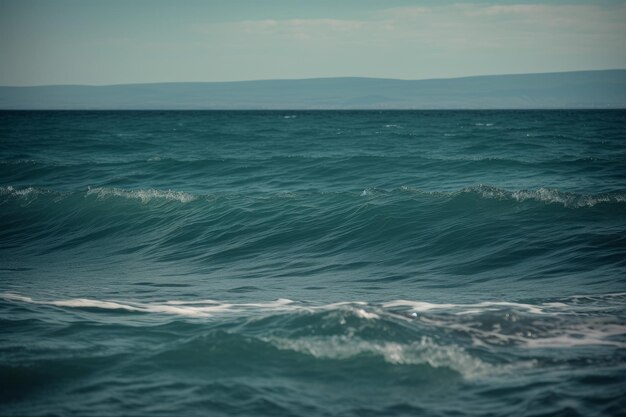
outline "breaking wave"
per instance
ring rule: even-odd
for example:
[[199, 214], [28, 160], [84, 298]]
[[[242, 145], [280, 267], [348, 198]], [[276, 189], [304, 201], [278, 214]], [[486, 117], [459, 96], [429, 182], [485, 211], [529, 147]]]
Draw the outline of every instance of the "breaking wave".
[[[417, 199], [453, 199], [465, 196], [474, 196], [487, 200], [498, 200], [516, 202], [522, 202], [531, 201], [558, 205], [568, 208], [579, 208], [592, 207], [603, 204], [626, 204], [626, 193], [618, 192], [595, 194], [582, 194], [561, 191], [557, 189], [541, 188], [534, 190], [516, 190], [512, 191], [488, 185], [479, 185], [472, 187], [467, 187], [457, 191], [428, 191], [406, 186], [388, 190], [380, 188], [366, 188], [357, 193], [351, 191], [337, 192], [280, 192], [241, 194], [221, 193], [221, 196], [229, 198], [257, 198], [282, 197], [286, 194], [292, 197], [309, 198], [313, 196], [320, 198], [335, 196], [350, 198], [355, 196], [379, 198], [407, 195], [413, 195]], [[0, 196], [12, 198], [32, 199], [41, 196], [51, 196], [57, 200], [74, 195], [95, 196], [99, 199], [106, 199], [115, 197], [136, 200], [145, 203], [152, 201], [177, 201], [181, 203], [187, 203], [200, 199], [205, 199], [215, 198], [215, 195], [197, 194], [169, 189], [163, 190], [151, 188], [147, 189], [127, 189], [104, 187], [87, 187], [86, 191], [72, 193], [43, 188], [31, 187], [18, 188], [11, 186], [0, 186]]]

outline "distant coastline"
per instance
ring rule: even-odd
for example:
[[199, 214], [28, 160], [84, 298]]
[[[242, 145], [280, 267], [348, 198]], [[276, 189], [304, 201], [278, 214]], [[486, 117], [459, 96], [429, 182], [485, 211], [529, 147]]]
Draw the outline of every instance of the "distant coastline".
[[224, 82], [195, 82], [110, 85], [106, 86], [60, 85], [21, 87], [0, 87], [0, 110], [286, 110], [385, 110], [490, 109], [626, 109], [626, 69], [608, 70], [481, 76], [443, 79], [409, 80], [350, 77], [288, 80], [267, 80]]

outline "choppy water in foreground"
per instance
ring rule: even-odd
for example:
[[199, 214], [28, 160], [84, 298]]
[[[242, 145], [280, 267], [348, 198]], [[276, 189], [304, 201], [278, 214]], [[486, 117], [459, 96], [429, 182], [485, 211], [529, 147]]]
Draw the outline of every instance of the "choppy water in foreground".
[[563, 416], [624, 415], [626, 405], [626, 111], [435, 111], [423, 112], [0, 112], [0, 416], [230, 415], [253, 416]]

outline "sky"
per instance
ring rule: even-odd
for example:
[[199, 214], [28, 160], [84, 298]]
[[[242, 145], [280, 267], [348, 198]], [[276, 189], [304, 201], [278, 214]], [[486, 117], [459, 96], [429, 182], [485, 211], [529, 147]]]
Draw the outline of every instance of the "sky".
[[99, 85], [158, 82], [224, 81], [352, 76], [409, 79], [445, 78], [462, 76], [626, 68], [626, 1], [601, 0], [587, 1], [574, 0], [533, 2], [514, 1], [299, 0], [0, 0], [0, 85], [11, 86], [58, 84], [78, 84]]

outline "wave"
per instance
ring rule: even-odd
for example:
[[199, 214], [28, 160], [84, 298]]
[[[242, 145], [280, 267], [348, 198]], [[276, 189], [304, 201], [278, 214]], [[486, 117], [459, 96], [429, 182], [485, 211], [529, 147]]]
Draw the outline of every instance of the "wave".
[[534, 190], [527, 190], [509, 191], [494, 187], [481, 185], [464, 190], [464, 192], [475, 193], [479, 194], [481, 197], [489, 199], [512, 200], [519, 202], [523, 202], [529, 200], [542, 202], [550, 204], [559, 204], [565, 207], [571, 208], [592, 207], [596, 205], [605, 203], [609, 204], [622, 203], [626, 203], [626, 193], [621, 192], [613, 193], [606, 193], [593, 195], [587, 194], [579, 194], [568, 192], [564, 192], [557, 189], [541, 188]]
[[493, 152], [454, 152], [450, 153], [426, 152], [407, 153], [407, 149], [397, 150], [381, 155], [378, 149], [351, 147], [306, 150], [298, 147], [290, 147], [285, 151], [259, 152], [232, 152], [201, 154], [196, 158], [190, 158], [190, 154], [173, 153], [132, 155], [114, 158], [105, 157], [101, 160], [95, 160], [92, 152], [86, 153], [85, 159], [64, 160], [60, 159], [25, 159], [5, 160], [0, 162], [0, 176], [5, 184], [42, 184], [67, 183], [70, 178], [90, 178], [90, 182], [103, 186], [107, 184], [133, 186], [137, 178], [149, 179], [148, 185], [171, 187], [176, 184], [198, 184], [213, 188], [217, 183], [227, 190], [237, 189], [244, 185], [252, 187], [274, 185], [276, 189], [285, 190], [296, 184], [301, 188], [316, 187], [335, 190], [337, 185], [348, 187], [359, 186], [362, 181], [373, 184], [383, 181], [387, 185], [395, 183], [400, 184], [417, 179], [419, 186], [428, 187], [433, 181], [438, 184], [460, 184], [466, 186], [478, 183], [488, 183], [498, 179], [508, 180], [511, 185], [521, 178], [531, 178], [538, 188], [543, 184], [560, 186], [566, 179], [585, 177], [600, 187], [623, 183], [623, 160], [606, 158], [594, 159], [575, 158], [580, 155], [561, 156], [555, 159], [544, 156], [550, 152], [543, 152], [538, 159], [524, 154]]
[[68, 198], [74, 196], [94, 196], [100, 199], [107, 199], [112, 197], [116, 197], [140, 201], [144, 204], [154, 200], [177, 201], [181, 203], [187, 203], [196, 200], [198, 196], [188, 193], [180, 191], [175, 191], [170, 189], [162, 190], [150, 188], [146, 189], [128, 190], [119, 188], [105, 187], [87, 187], [87, 191], [71, 192], [66, 192], [34, 187], [16, 188], [12, 186], [0, 186], [0, 196], [5, 196], [11, 198], [19, 198], [31, 200], [40, 196], [52, 196], [56, 202], [60, 201], [64, 198]]
[[[12, 293], [1, 293], [0, 298], [7, 302], [69, 308], [176, 316], [196, 320], [220, 320], [241, 317], [248, 321], [248, 326], [267, 325], [267, 320], [276, 320], [282, 333], [288, 332], [289, 338], [278, 335], [266, 339], [278, 347], [308, 353], [319, 358], [340, 358], [366, 353], [381, 355], [390, 363], [418, 364], [432, 348], [431, 339], [453, 334], [456, 340], [467, 340], [469, 347], [523, 346], [528, 349], [597, 346], [626, 348], [626, 326], [621, 319], [626, 293], [618, 293], [571, 297], [532, 304], [503, 301], [490, 301], [468, 304], [445, 303], [441, 304], [418, 301], [396, 300], [378, 303], [360, 301], [319, 304], [282, 299], [267, 302], [237, 303], [208, 300], [175, 300], [160, 302], [149, 302], [87, 299], [35, 300], [30, 297]], [[446, 358], [451, 355], [464, 362], [466, 358], [453, 348], [445, 353], [438, 353]], [[379, 329], [374, 341], [361, 340], [364, 335], [372, 336], [371, 329]], [[390, 335], [400, 336], [400, 340], [383, 340]], [[476, 363], [472, 366], [476, 372], [484, 366]], [[308, 317], [304, 328], [299, 320]], [[107, 317], [108, 322], [116, 319]]]
[[430, 337], [423, 337], [418, 341], [407, 343], [402, 343], [378, 341], [369, 341], [358, 338], [342, 335], [343, 336], [320, 337], [306, 337], [294, 339], [280, 338], [264, 338], [263, 340], [268, 342], [282, 350], [289, 350], [309, 355], [319, 359], [343, 360], [370, 355], [382, 357], [386, 363], [397, 365], [420, 365], [425, 364], [433, 368], [448, 368], [457, 372], [467, 379], [471, 379], [511, 372], [516, 368], [533, 366], [534, 362], [530, 361], [508, 366], [491, 364], [471, 355], [464, 349], [455, 345], [442, 345], [435, 343]]
[[82, 298], [49, 301], [33, 300], [32, 298], [11, 293], [5, 293], [0, 296], [6, 300], [34, 304], [73, 308], [84, 308], [108, 310], [119, 310], [131, 312], [167, 314], [176, 315], [185, 317], [206, 318], [222, 313], [241, 313], [253, 310], [270, 310], [275, 312], [285, 310], [293, 301], [285, 299], [280, 299], [274, 302], [264, 303], [239, 304], [223, 303], [211, 300], [189, 301], [167, 301], [163, 303], [124, 302], [111, 300], [98, 300]]
[[146, 203], [152, 200], [160, 200], [177, 201], [183, 203], [187, 203], [196, 200], [197, 196], [185, 192], [169, 190], [148, 189], [132, 190], [126, 190], [117, 188], [97, 187], [93, 188], [89, 186], [86, 195], [96, 195], [98, 198], [103, 199], [110, 197], [121, 197], [129, 199], [135, 199], [139, 200], [143, 203]]
[[600, 294], [532, 302], [489, 301], [467, 304], [396, 300], [381, 302], [338, 302], [325, 304], [284, 299], [243, 303], [208, 300], [130, 301], [81, 298], [55, 299], [37, 299], [14, 293], [1, 293], [0, 308], [6, 309], [8, 304], [31, 320], [11, 323], [13, 333], [20, 326], [47, 329], [51, 326], [64, 329], [62, 333], [91, 335], [105, 326], [119, 337], [142, 335], [137, 343], [145, 344], [147, 334], [161, 341], [146, 349], [140, 360], [182, 372], [224, 364], [231, 369], [260, 366], [265, 369], [277, 366], [295, 369], [310, 367], [327, 372], [351, 373], [354, 377], [368, 379], [376, 375], [401, 372], [421, 378], [420, 383], [444, 383], [458, 377], [469, 381], [517, 376], [567, 366], [589, 357], [590, 350], [597, 349], [603, 356], [594, 358], [594, 367], [624, 367], [618, 356], [626, 346], [626, 326], [623, 321], [625, 293]]
[[[285, 197], [314, 197], [322, 198], [326, 196], [365, 197], [375, 197], [412, 195], [416, 198], [429, 198], [437, 200], [446, 199], [454, 199], [467, 196], [478, 197], [485, 200], [497, 200], [515, 202], [524, 202], [531, 201], [544, 203], [550, 205], [554, 204], [569, 208], [577, 208], [592, 207], [602, 204], [621, 204], [626, 203], [626, 192], [618, 192], [594, 194], [582, 194], [547, 188], [516, 190], [512, 191], [493, 186], [480, 184], [472, 187], [467, 187], [457, 191], [430, 191], [408, 186], [403, 186], [389, 190], [382, 188], [366, 188], [359, 192], [335, 192], [291, 191], [243, 194], [235, 193], [220, 193], [219, 196], [228, 198], [237, 197], [252, 198]], [[0, 195], [9, 198], [29, 198], [45, 195], [52, 196], [56, 199], [72, 195], [95, 196], [101, 199], [116, 197], [140, 201], [144, 203], [156, 200], [176, 201], [182, 203], [186, 203], [201, 199], [214, 199], [217, 194], [200, 194], [168, 189], [164, 190], [152, 188], [142, 189], [126, 189], [111, 187], [87, 187], [86, 191], [64, 192], [49, 189], [33, 187], [16, 188], [12, 186], [0, 186]]]
[[600, 204], [619, 204], [626, 203], [626, 192], [618, 192], [594, 194], [581, 194], [542, 187], [536, 190], [528, 189], [512, 191], [493, 186], [481, 184], [476, 186], [467, 187], [457, 191], [429, 191], [413, 187], [405, 186], [390, 190], [375, 188], [366, 188], [361, 191], [360, 196], [364, 197], [368, 196], [379, 197], [385, 195], [392, 195], [400, 193], [410, 193], [415, 195], [440, 199], [444, 198], [453, 199], [465, 197], [478, 197], [485, 200], [496, 200], [514, 202], [522, 202], [531, 201], [545, 203], [549, 205], [556, 204], [568, 208], [576, 208], [593, 207]]
[[[162, 274], [207, 275], [220, 279], [219, 270], [241, 278], [282, 277], [328, 279], [332, 276], [351, 277], [359, 282], [429, 282], [433, 285], [457, 285], [455, 277], [467, 277], [464, 284], [475, 285], [491, 280], [523, 281], [568, 279], [576, 290], [609, 291], [615, 288], [624, 268], [623, 252], [625, 241], [614, 227], [584, 227], [596, 216], [602, 216], [605, 222], [622, 224], [626, 199], [623, 193], [584, 195], [554, 190], [514, 191], [488, 186], [479, 186], [453, 191], [427, 191], [406, 187], [324, 192], [320, 191], [208, 193], [152, 188], [123, 189], [112, 187], [91, 187], [81, 191], [60, 191], [47, 188], [0, 186], [2, 244], [8, 258], [18, 260], [11, 268], [33, 266], [28, 261], [35, 253], [43, 256], [58, 255], [58, 261], [69, 259], [91, 271], [101, 271], [123, 264], [143, 273], [153, 273], [155, 262]], [[593, 270], [602, 271], [604, 278], [588, 283]]]
[[4, 196], [15, 197], [28, 197], [43, 193], [48, 194], [53, 191], [38, 189], [33, 187], [19, 188], [15, 188], [12, 186], [2, 186], [0, 189], [0, 195]]

